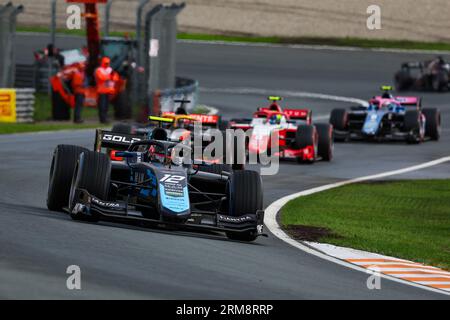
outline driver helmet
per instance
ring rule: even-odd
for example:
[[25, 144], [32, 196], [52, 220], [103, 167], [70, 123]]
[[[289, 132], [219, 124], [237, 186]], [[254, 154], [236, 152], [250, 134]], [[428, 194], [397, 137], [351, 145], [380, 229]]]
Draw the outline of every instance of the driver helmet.
[[278, 115], [272, 115], [269, 121], [271, 122], [269, 123], [273, 125], [277, 124], [280, 124], [281, 123], [282, 115], [280, 114], [276, 114]]
[[396, 106], [396, 104], [391, 101], [386, 101], [382, 103], [381, 108], [389, 109], [391, 108], [395, 108]]

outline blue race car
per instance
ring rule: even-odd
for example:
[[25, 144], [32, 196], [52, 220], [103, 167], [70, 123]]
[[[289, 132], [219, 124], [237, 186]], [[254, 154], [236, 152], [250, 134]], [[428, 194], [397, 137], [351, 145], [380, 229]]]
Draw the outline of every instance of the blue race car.
[[408, 97], [392, 96], [392, 86], [382, 86], [383, 95], [372, 98], [369, 102], [368, 106], [360, 106], [352, 107], [348, 110], [344, 109], [335, 109], [331, 111], [330, 122], [334, 128], [334, 133], [335, 141], [347, 141], [353, 139], [360, 139], [381, 141], [382, 140], [402, 140], [411, 143], [420, 143], [427, 140], [439, 140], [441, 128], [441, 115], [439, 110], [434, 108], [422, 108], [422, 102], [420, 98], [416, 97]]

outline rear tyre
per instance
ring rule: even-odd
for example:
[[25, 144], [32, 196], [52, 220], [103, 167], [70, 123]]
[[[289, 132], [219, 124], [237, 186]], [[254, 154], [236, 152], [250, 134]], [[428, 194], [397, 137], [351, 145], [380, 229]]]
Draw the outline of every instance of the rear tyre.
[[[86, 190], [90, 194], [101, 200], [106, 200], [108, 199], [110, 184], [111, 162], [107, 155], [102, 153], [88, 151], [82, 153], [77, 161], [73, 176], [71, 187], [69, 204], [71, 211], [76, 202], [75, 195], [75, 191], [77, 188]], [[99, 220], [97, 215], [87, 216], [89, 215], [71, 213], [72, 219], [84, 221], [95, 222]]]
[[407, 142], [410, 143], [419, 143], [421, 142], [420, 131], [420, 112], [416, 110], [409, 110], [405, 113], [404, 122], [404, 131], [409, 134], [407, 138]]
[[434, 109], [429, 108], [431, 109], [423, 109], [422, 113], [425, 115], [426, 121], [425, 131], [425, 135], [429, 137], [433, 140], [437, 141], [440, 139], [441, 123], [441, 115], [440, 110], [432, 108]]
[[[230, 178], [229, 191], [230, 192], [229, 199], [229, 215], [237, 217], [247, 214], [255, 214], [258, 210], [262, 210], [263, 206], [263, 197], [261, 177], [258, 172], [252, 171], [245, 170], [234, 172]], [[255, 240], [257, 237], [257, 231], [255, 230], [245, 232], [227, 232], [226, 234], [229, 239], [234, 240], [250, 242]]]
[[63, 208], [68, 204], [71, 182], [75, 166], [79, 156], [82, 152], [89, 151], [85, 148], [71, 145], [58, 145], [55, 149], [50, 169], [48, 193], [47, 198], [47, 206], [49, 210], [56, 211], [63, 211]]
[[348, 120], [348, 114], [347, 110], [343, 109], [333, 109], [330, 116], [330, 123], [333, 127], [335, 129], [340, 131], [344, 131], [347, 130]]
[[318, 133], [319, 138], [318, 139], [318, 155], [325, 161], [331, 161], [333, 157], [334, 145], [334, 138], [333, 129], [332, 125], [328, 124], [316, 124], [316, 129]]
[[[295, 140], [295, 148], [298, 149], [304, 149], [309, 146], [314, 146], [314, 151], [316, 154], [317, 150], [317, 141], [316, 136], [317, 132], [315, 126], [311, 125], [299, 125], [297, 128]], [[312, 163], [316, 160], [316, 158], [315, 153], [312, 159], [307, 162]], [[297, 158], [297, 162], [301, 163], [303, 162], [303, 158]]]

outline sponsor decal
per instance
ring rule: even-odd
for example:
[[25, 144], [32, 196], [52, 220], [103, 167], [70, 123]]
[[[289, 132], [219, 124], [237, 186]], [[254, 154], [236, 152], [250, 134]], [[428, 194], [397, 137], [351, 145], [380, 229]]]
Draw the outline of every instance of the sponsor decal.
[[235, 223], [241, 223], [245, 222], [254, 221], [254, 218], [250, 216], [246, 215], [248, 216], [235, 217], [223, 215], [218, 215], [218, 220], [222, 222]]
[[119, 209], [121, 208], [119, 203], [110, 202], [106, 202], [98, 199], [96, 198], [92, 198], [92, 201], [93, 203], [103, 207], [105, 207], [113, 209]]
[[16, 91], [14, 90], [4, 89], [0, 89], [0, 122], [8, 122], [12, 123], [16, 122]]
[[190, 206], [188, 190], [186, 178], [185, 176], [178, 174], [174, 174], [170, 172], [162, 172], [162, 178], [159, 179], [160, 185], [160, 197], [162, 206], [167, 209], [178, 214], [183, 213], [189, 210]]
[[143, 139], [137, 138], [131, 138], [124, 136], [117, 135], [111, 134], [104, 134], [102, 138], [103, 141], [119, 143], [132, 144], [132, 143], [141, 141]]
[[185, 186], [178, 185], [180, 187], [174, 187], [177, 185], [166, 184], [160, 184], [161, 192], [161, 202], [163, 207], [172, 211], [176, 213], [182, 213], [188, 211], [190, 207], [189, 200], [188, 188]]

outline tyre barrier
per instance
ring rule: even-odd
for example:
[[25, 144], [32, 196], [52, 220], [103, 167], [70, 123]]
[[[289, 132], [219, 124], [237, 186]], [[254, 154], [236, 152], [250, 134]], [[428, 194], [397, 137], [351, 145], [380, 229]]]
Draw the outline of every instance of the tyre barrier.
[[25, 88], [27, 89], [16, 89], [16, 123], [34, 123], [35, 97], [35, 89]]

